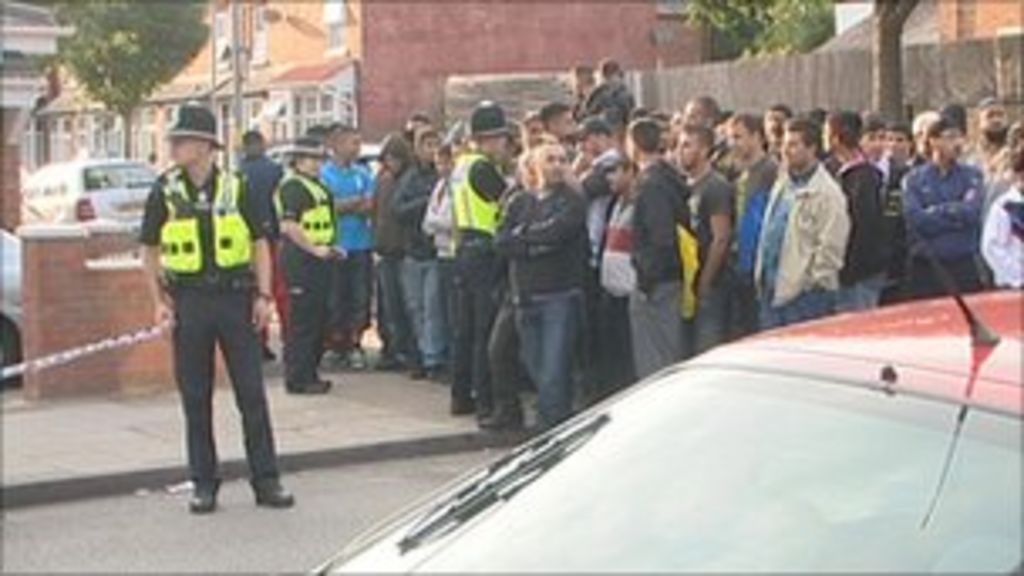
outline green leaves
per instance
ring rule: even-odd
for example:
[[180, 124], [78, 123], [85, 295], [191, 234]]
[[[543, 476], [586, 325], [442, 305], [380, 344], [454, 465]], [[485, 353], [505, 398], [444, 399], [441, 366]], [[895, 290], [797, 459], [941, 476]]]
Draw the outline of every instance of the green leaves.
[[203, 22], [204, 4], [185, 1], [159, 1], [91, 0], [87, 2], [70, 0], [56, 3], [56, 14], [60, 23], [75, 27], [75, 34], [60, 41], [58, 61], [73, 73], [90, 97], [102, 103], [107, 108], [122, 115], [126, 114], [145, 100], [156, 88], [172, 79], [199, 51], [208, 37], [208, 26]]
[[691, 0], [688, 6], [690, 20], [711, 28], [717, 43], [716, 49], [717, 55], [724, 58], [804, 52], [813, 49], [834, 35], [833, 0]]

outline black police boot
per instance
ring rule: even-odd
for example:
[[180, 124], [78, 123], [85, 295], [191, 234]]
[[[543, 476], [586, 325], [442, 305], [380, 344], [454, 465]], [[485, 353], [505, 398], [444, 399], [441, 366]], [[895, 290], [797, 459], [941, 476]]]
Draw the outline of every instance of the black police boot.
[[465, 416], [474, 414], [476, 410], [476, 406], [473, 400], [457, 398], [453, 397], [451, 401], [450, 410], [450, 414], [454, 416]]
[[521, 407], [517, 404], [511, 404], [507, 405], [501, 405], [488, 416], [479, 418], [478, 425], [481, 429], [491, 431], [519, 431], [524, 429], [524, 418]]
[[192, 496], [189, 501], [189, 511], [193, 514], [208, 514], [214, 512], [217, 507], [217, 496], [219, 483], [199, 486], [194, 487]]
[[295, 500], [294, 496], [282, 487], [280, 483], [275, 481], [258, 484], [254, 484], [253, 487], [257, 506], [279, 509], [291, 508], [295, 504]]

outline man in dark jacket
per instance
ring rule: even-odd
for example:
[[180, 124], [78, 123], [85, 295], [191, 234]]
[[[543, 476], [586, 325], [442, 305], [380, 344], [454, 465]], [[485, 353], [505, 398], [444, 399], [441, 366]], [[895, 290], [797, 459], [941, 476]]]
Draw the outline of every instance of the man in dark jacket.
[[550, 428], [567, 418], [572, 412], [571, 370], [582, 309], [582, 292], [587, 243], [585, 222], [586, 208], [584, 198], [567, 184], [571, 174], [566, 151], [562, 145], [551, 141], [531, 151], [531, 166], [541, 185], [533, 194], [520, 196], [525, 205], [522, 209], [511, 207], [495, 239], [496, 249], [510, 260], [510, 281], [524, 363], [538, 390], [538, 403], [541, 426]]
[[[278, 268], [278, 240], [280, 235], [277, 211], [274, 206], [274, 193], [283, 176], [283, 169], [279, 164], [271, 160], [265, 153], [265, 139], [258, 130], [250, 130], [243, 135], [244, 154], [238, 170], [244, 175], [253, 198], [265, 207], [270, 217], [267, 235], [272, 255], [273, 295], [283, 334], [286, 328], [287, 296], [283, 275]], [[268, 345], [268, 331], [264, 329], [261, 333], [264, 360], [273, 361], [276, 357]]]
[[846, 198], [851, 227], [843, 268], [840, 272], [840, 288], [837, 298], [836, 309], [841, 312], [863, 310], [876, 307], [885, 284], [885, 275], [889, 262], [890, 247], [886, 241], [886, 225], [882, 202], [882, 174], [860, 149], [862, 122], [860, 114], [848, 110], [829, 114], [826, 125], [830, 158], [827, 166], [840, 185]]
[[685, 349], [683, 340], [684, 332], [681, 313], [682, 272], [677, 245], [677, 225], [689, 226], [690, 218], [688, 204], [690, 191], [683, 177], [664, 159], [660, 150], [662, 130], [656, 121], [641, 118], [629, 127], [629, 153], [640, 170], [636, 183], [632, 260], [637, 276], [637, 290], [630, 298], [630, 313], [637, 375], [642, 378], [679, 360]]
[[589, 95], [585, 108], [585, 117], [596, 116], [601, 116], [616, 129], [624, 127], [628, 122], [632, 111], [635, 107], [635, 99], [624, 83], [624, 75], [619, 63], [611, 59], [604, 59], [599, 66], [601, 82]]
[[439, 379], [444, 369], [447, 344], [444, 332], [443, 303], [441, 295], [440, 270], [433, 239], [422, 231], [422, 221], [438, 176], [433, 157], [440, 144], [439, 134], [433, 128], [421, 128], [414, 134], [416, 162], [398, 181], [391, 208], [402, 230], [405, 258], [402, 264], [402, 282], [407, 311], [420, 355], [412, 370], [412, 379]]

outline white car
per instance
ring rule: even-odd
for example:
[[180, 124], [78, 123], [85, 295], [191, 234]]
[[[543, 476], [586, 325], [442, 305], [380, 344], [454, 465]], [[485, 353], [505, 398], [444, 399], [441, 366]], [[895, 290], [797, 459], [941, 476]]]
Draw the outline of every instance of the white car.
[[140, 162], [121, 159], [85, 160], [47, 165], [30, 175], [23, 185], [22, 224], [47, 223], [70, 223], [97, 220], [104, 220], [140, 224], [147, 196], [157, 177], [156, 171], [148, 165]]
[[[22, 358], [22, 293], [21, 239], [6, 230], [0, 229], [0, 288], [0, 366], [6, 366], [18, 363]], [[9, 382], [0, 382], [0, 387], [5, 386]]]

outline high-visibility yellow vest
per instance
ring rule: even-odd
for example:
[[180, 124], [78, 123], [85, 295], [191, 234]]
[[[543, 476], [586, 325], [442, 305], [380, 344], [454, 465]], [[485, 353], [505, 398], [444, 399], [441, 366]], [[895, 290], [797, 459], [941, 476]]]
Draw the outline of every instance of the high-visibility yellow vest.
[[[163, 191], [169, 217], [161, 229], [161, 265], [167, 271], [178, 274], [195, 274], [203, 269], [203, 249], [198, 216], [193, 202], [185, 189], [184, 176], [181, 170], [173, 170], [168, 176]], [[252, 260], [252, 240], [249, 228], [240, 210], [243, 191], [241, 177], [221, 171], [216, 181], [211, 212], [215, 267], [226, 270], [249, 266]]]
[[488, 161], [484, 155], [471, 152], [460, 157], [453, 170], [451, 177], [452, 200], [454, 205], [455, 229], [462, 231], [474, 231], [493, 236], [496, 231], [498, 222], [499, 202], [485, 199], [472, 185], [469, 176], [472, 168], [477, 162]]
[[309, 241], [315, 246], [324, 246], [332, 244], [335, 238], [335, 223], [332, 197], [328, 191], [318, 182], [296, 172], [291, 174], [284, 178], [275, 195], [275, 203], [279, 217], [283, 212], [280, 194], [285, 184], [293, 180], [301, 184], [314, 201], [314, 207], [305, 211], [300, 217], [299, 223], [303, 229]]

